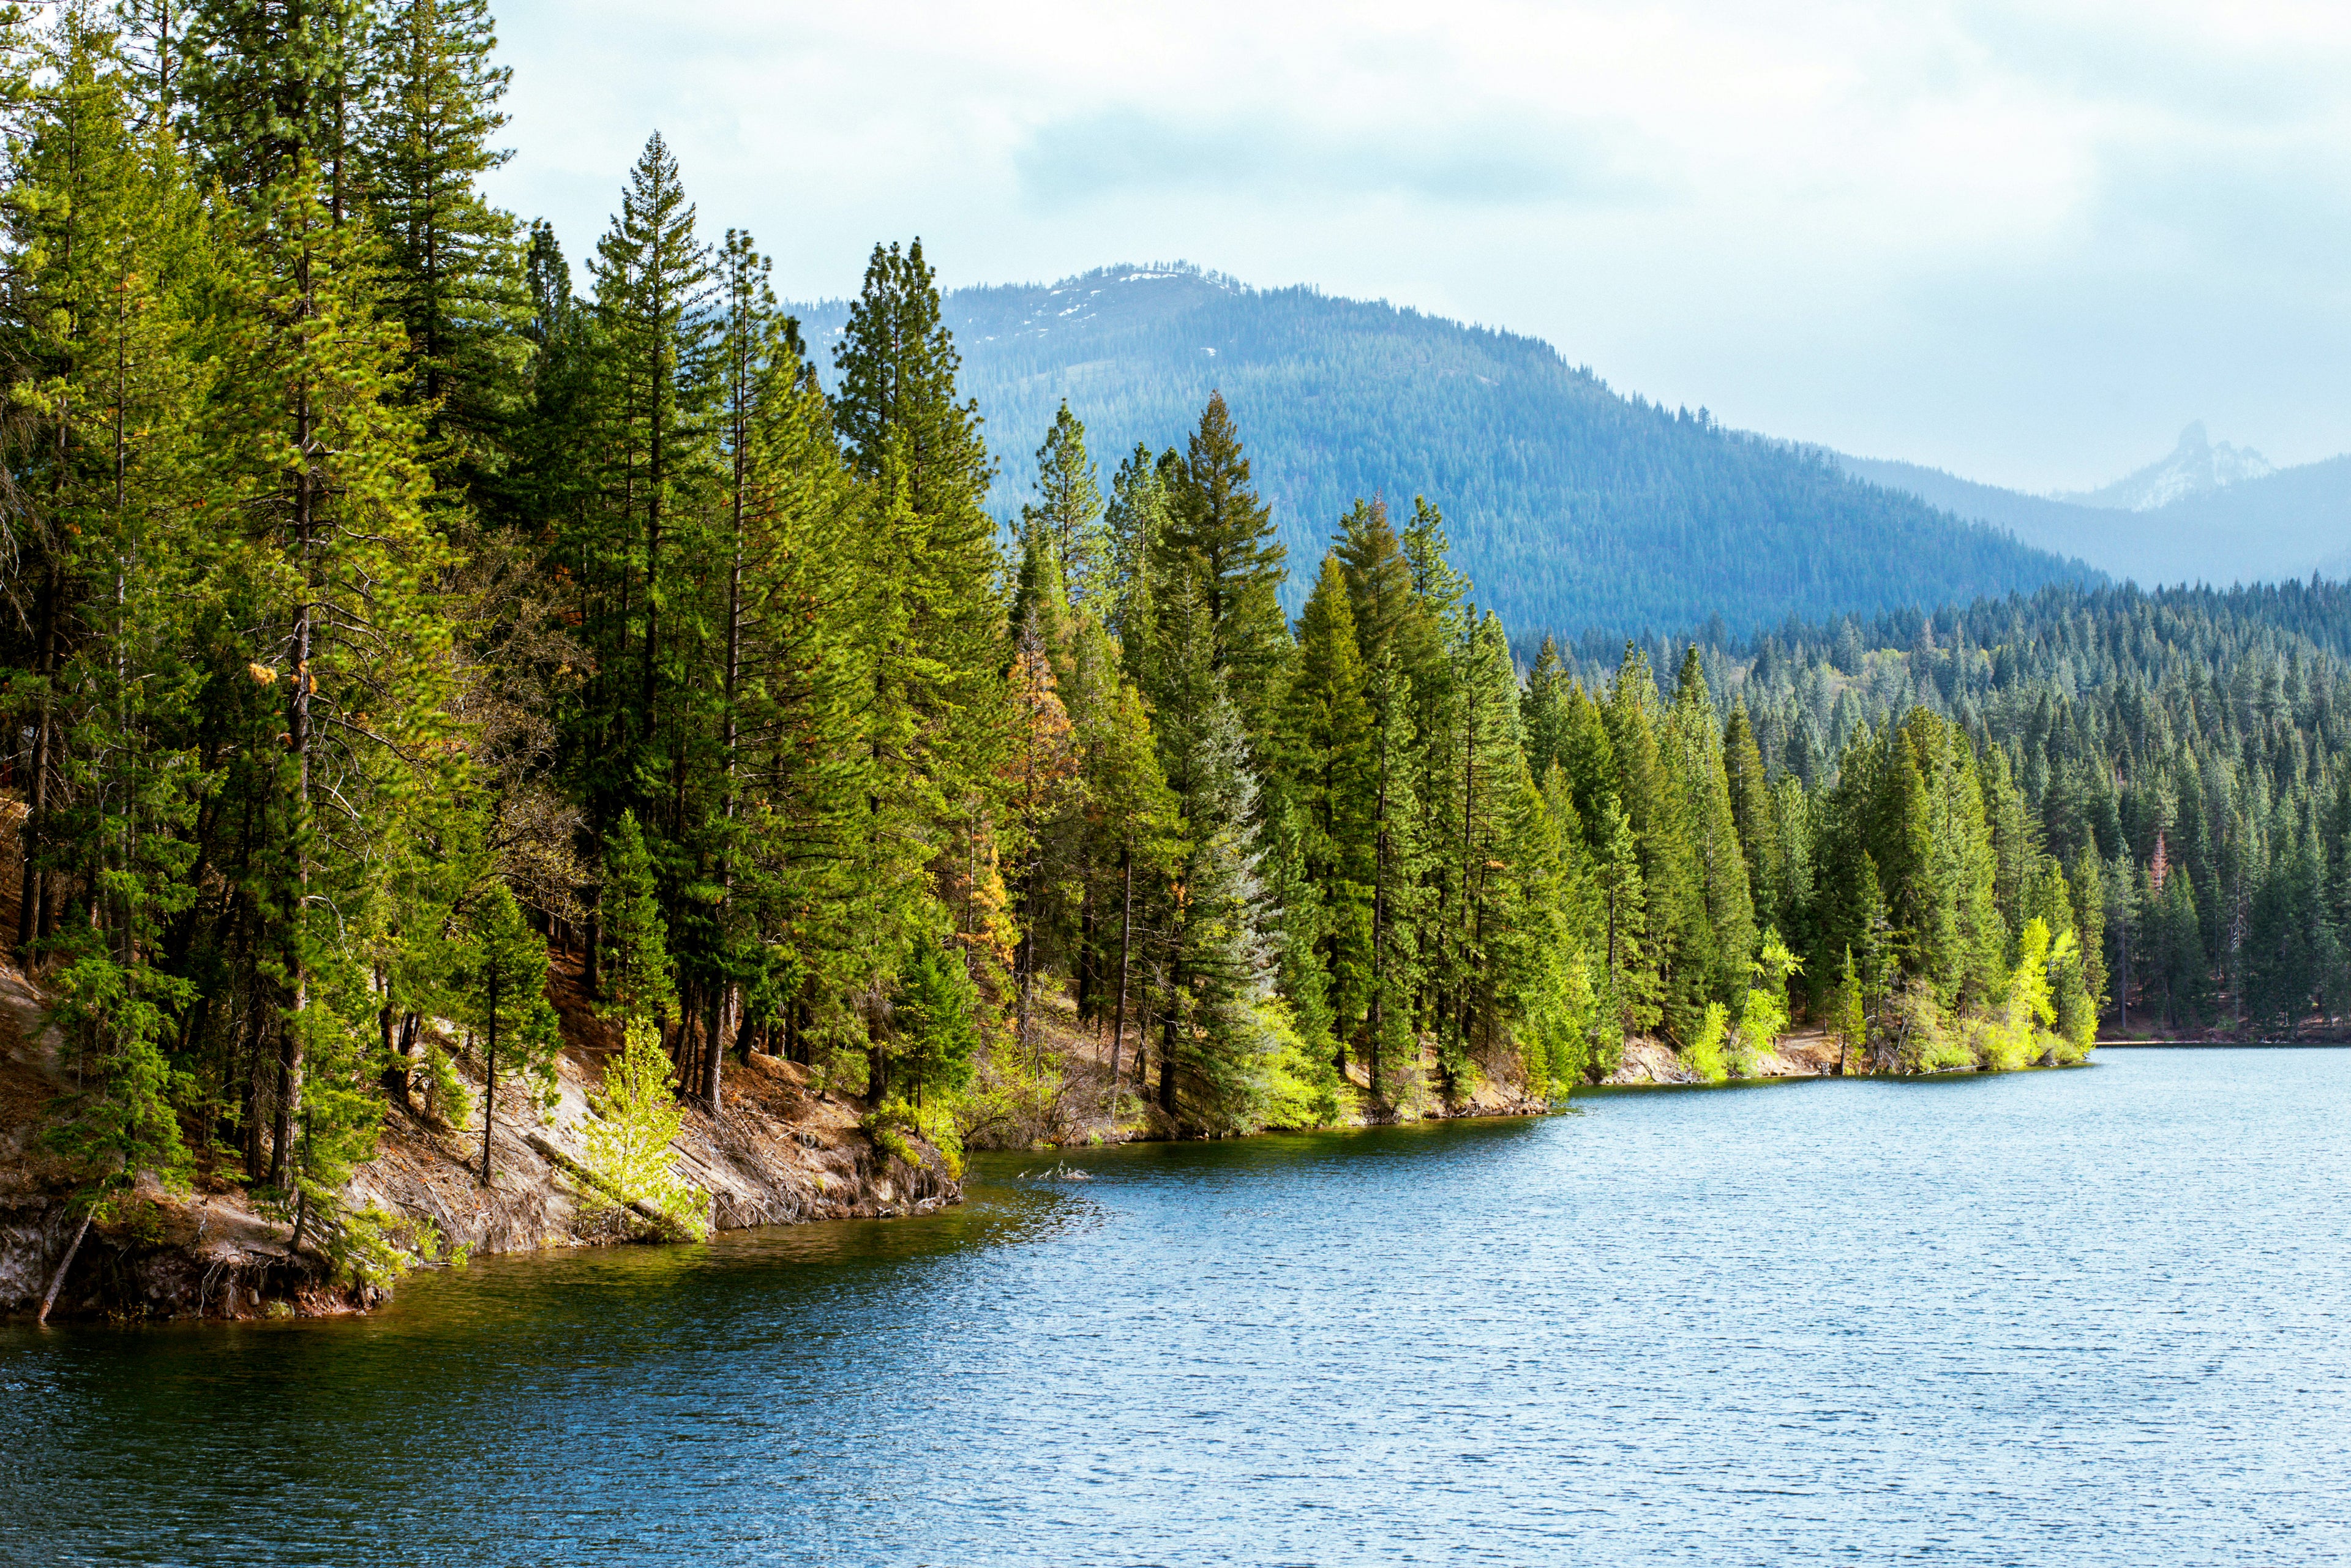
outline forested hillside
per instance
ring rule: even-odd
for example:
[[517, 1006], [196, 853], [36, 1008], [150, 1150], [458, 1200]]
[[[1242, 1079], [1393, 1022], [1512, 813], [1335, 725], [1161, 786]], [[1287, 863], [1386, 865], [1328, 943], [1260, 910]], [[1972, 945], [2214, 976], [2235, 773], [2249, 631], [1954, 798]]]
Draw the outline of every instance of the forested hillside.
[[[2133, 1020], [2192, 1029], [2221, 1024], [2275, 1039], [2351, 1016], [2351, 587], [2293, 582], [2227, 591], [2062, 589], [1935, 612], [1784, 627], [1750, 643], [1703, 649], [1699, 667], [1749, 715], [1765, 768], [1835, 793], [1856, 745], [1918, 711], [1942, 715], [1975, 738], [1996, 845], [2033, 845], [2072, 870], [2076, 887], [2101, 887], [2111, 996], [2128, 994]], [[1597, 638], [1563, 662], [1592, 684], [1604, 679], [1615, 651]]]
[[[965, 288], [947, 297], [944, 316], [964, 350], [967, 392], [980, 401], [992, 446], [1007, 463], [990, 504], [1003, 517], [1034, 497], [1021, 465], [1066, 398], [1104, 452], [1170, 444], [1215, 390], [1250, 433], [1255, 470], [1293, 558], [1306, 561], [1356, 497], [1380, 496], [1403, 509], [1418, 495], [1444, 501], [1460, 567], [1479, 583], [1478, 599], [1522, 632], [1693, 628], [1717, 613], [1742, 631], [1787, 616], [1931, 605], [2092, 575], [1985, 527], [1959, 523], [1907, 495], [1850, 482], [1831, 460], [1621, 395], [1540, 340], [1297, 287], [1262, 291], [1191, 267], [1111, 267], [1051, 286]], [[816, 342], [838, 329], [845, 306], [799, 308]]]
[[[878, 246], [823, 372], [775, 299], [751, 235], [705, 244], [680, 167], [656, 134], [628, 172], [578, 294], [558, 235], [494, 210], [477, 193], [499, 127], [486, 14], [474, 0], [392, 0], [365, 10], [214, 1], [120, 33], [73, 9], [9, 45], [14, 98], [0, 363], [9, 383], [0, 784], [21, 827], [13, 936], [51, 996], [78, 1094], [55, 1137], [93, 1203], [205, 1162], [341, 1246], [361, 1234], [338, 1194], [387, 1119], [465, 1103], [447, 1051], [466, 1037], [487, 1079], [545, 1080], [557, 1029], [542, 984], [554, 948], [626, 1040], [601, 1113], [657, 1128], [669, 1098], [715, 1109], [731, 1063], [780, 1052], [861, 1102], [872, 1137], [955, 1140], [1050, 1079], [1038, 1019], [1056, 995], [1106, 1041], [1120, 1124], [1170, 1134], [1414, 1115], [1494, 1079], [1552, 1098], [1609, 1069], [1629, 1034], [1658, 1030], [1706, 1077], [1735, 1070], [1802, 1013], [1834, 1028], [1852, 1067], [1908, 1071], [2077, 1059], [2109, 984], [2158, 973], [2174, 1014], [2240, 1006], [2283, 1029], [2341, 1002], [2351, 778], [2342, 765], [2344, 603], [2330, 591], [2153, 599], [2064, 590], [1705, 650], [1602, 643], [1610, 663], [1515, 664], [1507, 627], [1458, 565], [1441, 497], [1286, 522], [1258, 485], [1248, 423], [1211, 394], [1165, 448], [1110, 448], [1062, 410], [1036, 450], [1015, 550], [1000, 552], [988, 447], [920, 244]], [[1600, 402], [1680, 443], [1691, 483], [1753, 449], [1703, 424]], [[647, 1195], [665, 1191], [661, 1134], [637, 1138]]]

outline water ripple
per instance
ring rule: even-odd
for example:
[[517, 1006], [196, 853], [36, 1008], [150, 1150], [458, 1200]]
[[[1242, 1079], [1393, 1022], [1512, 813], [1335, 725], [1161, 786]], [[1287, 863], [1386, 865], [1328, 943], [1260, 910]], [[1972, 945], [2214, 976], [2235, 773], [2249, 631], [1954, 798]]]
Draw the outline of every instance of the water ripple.
[[2325, 1563], [2351, 1556], [2351, 1369], [2342, 1350], [2351, 1292], [2344, 1224], [2351, 1060], [2345, 1052], [2120, 1052], [2096, 1070], [1928, 1084], [1855, 1082], [1598, 1098], [1577, 1117], [1087, 1153], [1085, 1184], [1037, 1179], [1037, 1155], [977, 1161], [972, 1204], [939, 1217], [744, 1233], [706, 1247], [495, 1260], [410, 1284], [392, 1312], [357, 1322], [0, 1333], [0, 1557], [37, 1563]]

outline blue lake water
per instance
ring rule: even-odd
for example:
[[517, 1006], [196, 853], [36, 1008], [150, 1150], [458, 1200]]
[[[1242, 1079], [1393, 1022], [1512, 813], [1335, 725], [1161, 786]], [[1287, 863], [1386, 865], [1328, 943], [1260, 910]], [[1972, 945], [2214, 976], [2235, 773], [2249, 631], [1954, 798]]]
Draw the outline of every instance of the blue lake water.
[[1090, 1182], [1024, 1179], [1054, 1155], [980, 1157], [967, 1207], [941, 1217], [739, 1234], [704, 1248], [621, 1249], [499, 1260], [410, 1281], [382, 1314], [337, 1322], [0, 1331], [0, 1561], [28, 1563], [2303, 1563], [2351, 1560], [2351, 1051], [2107, 1051], [2093, 1069], [1924, 1082], [1839, 1082], [1595, 1096], [1568, 1117], [1063, 1155]]

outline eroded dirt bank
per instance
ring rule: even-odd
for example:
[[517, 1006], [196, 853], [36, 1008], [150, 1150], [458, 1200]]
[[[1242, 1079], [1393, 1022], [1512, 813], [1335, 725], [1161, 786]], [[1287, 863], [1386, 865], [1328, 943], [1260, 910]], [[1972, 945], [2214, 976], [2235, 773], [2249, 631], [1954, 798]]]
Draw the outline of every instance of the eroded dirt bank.
[[[566, 1026], [554, 1109], [544, 1109], [530, 1084], [501, 1082], [490, 1145], [492, 1181], [484, 1186], [478, 1075], [466, 1082], [478, 1108], [462, 1128], [423, 1112], [388, 1111], [375, 1157], [355, 1172], [345, 1191], [350, 1206], [385, 1216], [384, 1236], [420, 1266], [444, 1266], [455, 1255], [611, 1242], [643, 1229], [625, 1215], [590, 1205], [580, 1129], [589, 1114], [586, 1096], [619, 1040], [582, 1006], [569, 976], [559, 972], [550, 988]], [[90, 1228], [69, 1269], [51, 1315], [131, 1318], [278, 1316], [361, 1311], [384, 1300], [385, 1287], [337, 1269], [311, 1226], [297, 1253], [291, 1217], [253, 1202], [222, 1168], [201, 1168], [194, 1193], [175, 1198], [149, 1188], [113, 1222]], [[730, 1062], [717, 1115], [690, 1107], [673, 1150], [679, 1174], [710, 1194], [708, 1220], [715, 1228], [925, 1213], [962, 1196], [946, 1158], [926, 1145], [910, 1145], [914, 1162], [882, 1150], [862, 1128], [860, 1102], [814, 1086], [802, 1067], [757, 1055], [747, 1066]], [[0, 966], [0, 1314], [31, 1313], [73, 1238], [70, 1171], [39, 1144], [54, 1099], [70, 1086], [35, 989], [16, 968]]]
[[[1842, 1071], [1839, 1044], [1820, 1029], [1808, 1029], [1780, 1037], [1771, 1051], [1761, 1054], [1745, 1078], [1784, 1078], [1834, 1076]], [[1622, 1063], [1601, 1082], [1604, 1085], [1696, 1084], [1704, 1080], [1683, 1063], [1671, 1043], [1653, 1038], [1638, 1037], [1626, 1040]]]

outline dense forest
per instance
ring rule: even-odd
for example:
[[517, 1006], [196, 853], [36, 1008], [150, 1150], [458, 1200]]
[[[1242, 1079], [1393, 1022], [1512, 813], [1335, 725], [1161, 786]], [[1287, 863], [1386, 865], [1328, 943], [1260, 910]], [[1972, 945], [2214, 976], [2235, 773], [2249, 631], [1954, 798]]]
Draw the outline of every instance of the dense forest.
[[716, 1106], [730, 1062], [777, 1052], [862, 1098], [874, 1135], [954, 1141], [987, 1103], [1043, 1076], [1040, 1013], [1056, 998], [1106, 1040], [1121, 1116], [1191, 1133], [1413, 1114], [1491, 1078], [1552, 1098], [1610, 1070], [1629, 1034], [1661, 1033], [1703, 1077], [1736, 1072], [1798, 1016], [1833, 1029], [1855, 1070], [1914, 1071], [2076, 1060], [2109, 993], [2186, 1019], [2239, 1009], [2286, 1029], [2342, 1002], [2351, 778], [2338, 764], [2346, 606], [2333, 589], [2158, 598], [2074, 590], [1692, 646], [1543, 647], [1522, 672], [1501, 618], [1475, 607], [1437, 505], [1353, 500], [1310, 561], [1290, 561], [1227, 400], [1210, 394], [1173, 444], [1092, 455], [1080, 409], [1057, 411], [1010, 549], [986, 504], [997, 474], [920, 242], [878, 246], [821, 377], [747, 233], [706, 246], [669, 150], [649, 141], [576, 290], [557, 235], [486, 204], [503, 85], [482, 0], [211, 0], [193, 7], [71, 8], [14, 37], [1, 362], [8, 381], [0, 780], [22, 821], [16, 937], [52, 998], [82, 1085], [62, 1142], [99, 1183], [184, 1172], [200, 1148], [297, 1215], [326, 1211], [387, 1115], [464, 1102], [439, 1019], [461, 1026], [490, 1074], [543, 1079], [559, 1038], [542, 985], [553, 952], [628, 1032], [607, 1104]]
[[[2109, 994], [2126, 1021], [2193, 1030], [2217, 1026], [2282, 1039], [2351, 1017], [2351, 586], [2316, 580], [2229, 590], [2047, 589], [2033, 596], [1821, 624], [1792, 622], [1751, 641], [1708, 640], [1698, 664], [1748, 714], [1767, 768], [1830, 790], [1855, 742], [1912, 713], [1933, 712], [1970, 735], [1988, 774], [2007, 780], [1987, 801], [2014, 842], [2031, 842], [2103, 887]], [[1591, 682], [1603, 678], [1613, 649], [1591, 639], [1559, 661]]]
[[[1968, 601], [2099, 574], [1901, 492], [1852, 480], [1830, 455], [1722, 428], [1707, 413], [1625, 397], [1541, 340], [1301, 287], [1260, 290], [1184, 266], [1108, 268], [1052, 285], [969, 287], [947, 295], [944, 313], [965, 357], [964, 390], [987, 412], [1000, 451], [1025, 455], [1043, 436], [1066, 398], [1106, 452], [1163, 442], [1218, 390], [1249, 435], [1255, 473], [1293, 562], [1319, 558], [1322, 536], [1356, 497], [1444, 497], [1458, 566], [1518, 633], [1689, 628], [1718, 612], [1741, 631], [1796, 614], [1817, 617]], [[1003, 516], [1035, 498], [1025, 463], [1006, 463], [990, 503]], [[799, 308], [811, 343], [823, 347], [846, 321], [847, 303]], [[1295, 613], [1309, 584], [1301, 571], [1283, 601]]]

